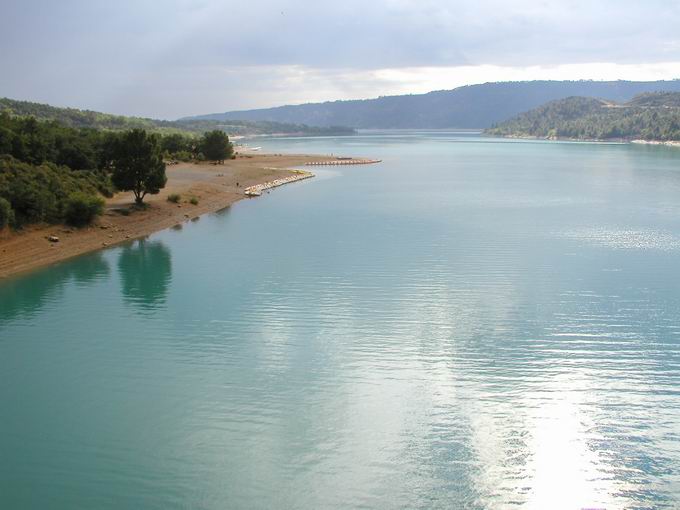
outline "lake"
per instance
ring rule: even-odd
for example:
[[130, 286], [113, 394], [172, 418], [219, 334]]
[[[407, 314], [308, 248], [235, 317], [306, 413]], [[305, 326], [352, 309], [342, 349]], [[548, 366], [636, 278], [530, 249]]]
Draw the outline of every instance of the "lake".
[[316, 178], [291, 185], [139, 241], [79, 258], [0, 283], [0, 508], [17, 509], [432, 508], [678, 508], [680, 498], [680, 149], [631, 145], [498, 140], [467, 132], [366, 132], [354, 137], [265, 139], [256, 143], [271, 152], [318, 153], [382, 158], [383, 164], [315, 169]]

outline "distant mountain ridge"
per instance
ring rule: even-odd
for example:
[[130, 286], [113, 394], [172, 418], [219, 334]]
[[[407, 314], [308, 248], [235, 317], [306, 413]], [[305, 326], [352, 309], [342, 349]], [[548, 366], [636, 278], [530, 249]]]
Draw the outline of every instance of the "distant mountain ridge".
[[488, 83], [461, 87], [451, 90], [431, 92], [426, 94], [381, 97], [376, 99], [341, 101], [292, 105], [263, 109], [234, 111], [189, 117], [181, 120], [230, 120], [272, 121], [319, 126], [339, 125], [360, 128], [375, 128], [379, 129], [402, 128], [486, 128], [550, 101], [573, 96], [602, 97], [618, 102], [625, 102], [642, 93], [659, 91], [680, 92], [680, 80], [646, 82], [618, 81], [535, 81]]
[[680, 141], [680, 92], [675, 92], [643, 93], [624, 103], [618, 103], [602, 99], [583, 97], [572, 97], [553, 101], [503, 122], [492, 128], [485, 130], [487, 134], [512, 137], [558, 138], [603, 140], [612, 139], [660, 141]]
[[115, 115], [93, 111], [59, 107], [27, 101], [22, 101], [5, 98], [0, 98], [0, 113], [4, 112], [18, 116], [31, 116], [41, 121], [56, 121], [68, 127], [113, 130], [111, 131], [139, 128], [154, 132], [165, 133], [179, 132], [200, 134], [213, 129], [221, 129], [233, 135], [280, 134], [320, 135], [341, 134], [353, 134], [354, 130], [350, 128], [338, 127], [313, 127], [295, 124], [263, 121], [250, 121], [246, 120], [229, 122], [214, 120], [185, 120], [173, 121]]

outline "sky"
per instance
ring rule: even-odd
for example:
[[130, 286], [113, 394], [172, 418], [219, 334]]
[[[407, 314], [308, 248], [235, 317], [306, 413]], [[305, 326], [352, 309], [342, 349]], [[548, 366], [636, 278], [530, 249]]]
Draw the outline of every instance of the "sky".
[[355, 99], [456, 88], [461, 85], [498, 81], [543, 79], [648, 80], [680, 78], [680, 0], [561, 0], [344, 0], [340, 1], [310, 0], [0, 0], [0, 96], [121, 114], [172, 119], [189, 115], [340, 99]]

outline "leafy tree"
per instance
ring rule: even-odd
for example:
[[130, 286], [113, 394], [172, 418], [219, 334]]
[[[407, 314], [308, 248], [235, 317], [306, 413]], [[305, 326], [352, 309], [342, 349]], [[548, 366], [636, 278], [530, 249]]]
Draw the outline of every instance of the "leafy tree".
[[171, 154], [180, 152], [185, 151], [189, 151], [191, 148], [190, 139], [188, 136], [184, 136], [180, 134], [170, 134], [162, 137], [161, 142], [161, 147], [163, 151]]
[[158, 194], [165, 185], [167, 181], [165, 170], [166, 168], [162, 158], [160, 146], [156, 135], [150, 135], [141, 129], [135, 129], [124, 133], [115, 139], [112, 157], [112, 181], [117, 188], [124, 191], [130, 191], [134, 193], [136, 203], [140, 205], [147, 194]]
[[233, 148], [225, 132], [218, 130], [214, 130], [205, 133], [202, 138], [200, 146], [202, 152], [206, 159], [214, 161], [222, 162], [226, 159], [231, 157], [233, 152]]

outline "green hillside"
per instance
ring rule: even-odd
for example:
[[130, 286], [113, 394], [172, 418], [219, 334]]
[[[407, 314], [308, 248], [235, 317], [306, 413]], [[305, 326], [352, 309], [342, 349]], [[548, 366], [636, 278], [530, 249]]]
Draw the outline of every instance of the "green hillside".
[[7, 112], [11, 115], [20, 116], [31, 116], [41, 121], [56, 121], [66, 126], [76, 128], [88, 128], [117, 131], [138, 128], [157, 133], [167, 134], [176, 133], [193, 133], [200, 134], [210, 130], [221, 129], [232, 135], [294, 134], [309, 135], [354, 134], [354, 129], [334, 126], [322, 128], [297, 124], [262, 121], [200, 120], [186, 120], [172, 121], [114, 115], [94, 111], [55, 107], [50, 105], [4, 98], [0, 98], [0, 112]]
[[680, 93], [659, 92], [642, 94], [625, 103], [616, 103], [606, 100], [584, 97], [571, 97], [551, 102], [517, 116], [488, 129], [485, 133], [498, 136], [605, 140], [609, 139], [675, 141], [680, 140]]

